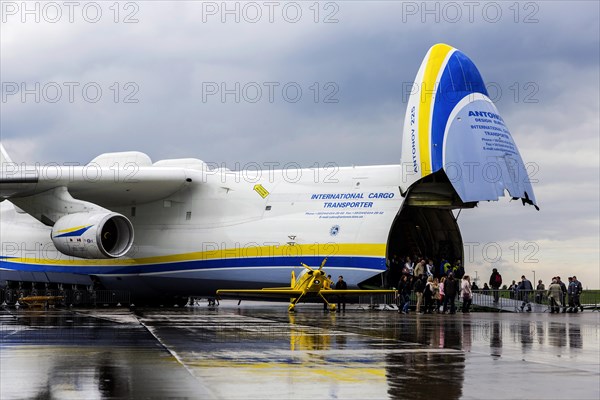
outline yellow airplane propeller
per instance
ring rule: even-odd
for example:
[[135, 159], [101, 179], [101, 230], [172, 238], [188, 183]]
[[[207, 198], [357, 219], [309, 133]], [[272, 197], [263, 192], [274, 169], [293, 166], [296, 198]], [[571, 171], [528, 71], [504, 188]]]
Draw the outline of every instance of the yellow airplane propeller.
[[[301, 265], [310, 271], [314, 272], [315, 270], [308, 265], [304, 263], [301, 262]], [[320, 266], [317, 270], [317, 271], [321, 271], [323, 268], [327, 260], [327, 256], [322, 262]]]

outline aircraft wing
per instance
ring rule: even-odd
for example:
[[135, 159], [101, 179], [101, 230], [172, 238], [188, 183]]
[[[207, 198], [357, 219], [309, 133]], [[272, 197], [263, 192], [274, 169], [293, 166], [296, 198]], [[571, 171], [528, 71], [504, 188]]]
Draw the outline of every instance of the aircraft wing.
[[0, 201], [9, 200], [18, 207], [17, 211], [27, 213], [47, 225], [53, 225], [58, 219], [69, 213], [107, 211], [114, 207], [142, 204], [166, 198], [192, 184], [203, 180], [205, 164], [201, 161], [192, 159], [176, 160], [164, 160], [153, 164], [146, 154], [138, 152], [104, 153], [85, 165], [49, 163], [45, 165], [34, 165], [18, 164], [12, 161], [0, 142]]
[[304, 293], [303, 291], [290, 288], [266, 288], [264, 289], [225, 289], [217, 290], [216, 295], [224, 297], [249, 298], [260, 298], [283, 299], [287, 299], [300, 296]]
[[6, 159], [6, 152], [4, 154], [0, 171], [0, 200], [34, 196], [59, 187], [65, 187], [74, 198], [106, 207], [122, 205], [141, 204], [162, 199], [178, 191], [195, 180], [201, 180], [201, 172], [179, 167], [154, 166], [151, 162], [140, 157], [136, 158], [134, 154], [124, 155], [116, 160], [99, 157], [85, 166], [58, 165], [54, 164], [33, 166], [17, 164]]

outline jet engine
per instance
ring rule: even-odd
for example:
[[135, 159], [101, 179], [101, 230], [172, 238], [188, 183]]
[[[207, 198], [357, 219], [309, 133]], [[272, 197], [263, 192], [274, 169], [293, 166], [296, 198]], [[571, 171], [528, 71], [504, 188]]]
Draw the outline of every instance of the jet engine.
[[71, 214], [61, 217], [52, 228], [51, 238], [55, 246], [61, 253], [71, 256], [89, 259], [117, 258], [126, 254], [132, 246], [134, 237], [134, 231], [131, 222], [123, 215], [116, 213], [83, 213]]

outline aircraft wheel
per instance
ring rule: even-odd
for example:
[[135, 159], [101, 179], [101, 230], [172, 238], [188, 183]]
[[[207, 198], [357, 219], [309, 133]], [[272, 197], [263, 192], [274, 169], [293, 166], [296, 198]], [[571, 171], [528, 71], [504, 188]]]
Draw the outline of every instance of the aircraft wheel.
[[62, 306], [67, 306], [67, 293], [63, 290], [61, 290], [58, 295], [63, 297], [59, 304]]
[[8, 306], [13, 306], [16, 304], [17, 300], [17, 294], [15, 290], [13, 289], [6, 289], [5, 294], [5, 301]]
[[22, 298], [27, 296], [27, 292], [26, 294], [25, 290], [18, 290], [17, 295], [17, 302], [19, 298]]
[[81, 304], [83, 299], [83, 294], [78, 290], [77, 290], [73, 292], [73, 305], [75, 305], [76, 306]]

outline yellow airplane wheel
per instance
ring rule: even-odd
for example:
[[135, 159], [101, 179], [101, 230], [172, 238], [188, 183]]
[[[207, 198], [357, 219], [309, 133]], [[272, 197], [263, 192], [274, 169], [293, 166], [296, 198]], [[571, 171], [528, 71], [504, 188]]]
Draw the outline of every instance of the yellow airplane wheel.
[[330, 311], [336, 311], [336, 307], [337, 308], [335, 304], [330, 304], [329, 307]]

